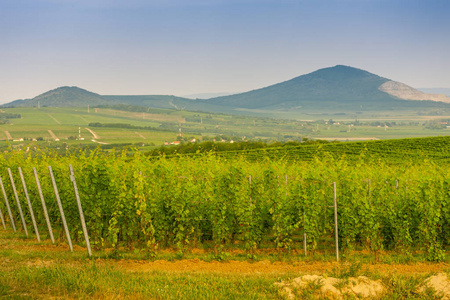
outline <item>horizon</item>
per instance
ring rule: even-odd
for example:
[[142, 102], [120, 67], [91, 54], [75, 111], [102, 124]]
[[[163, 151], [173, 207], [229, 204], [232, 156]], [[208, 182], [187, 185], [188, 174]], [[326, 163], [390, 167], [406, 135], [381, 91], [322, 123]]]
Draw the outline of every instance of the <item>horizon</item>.
[[3, 67], [1, 73], [0, 104], [20, 99], [28, 99], [62, 86], [75, 86], [103, 95], [187, 95], [223, 93], [232, 94], [258, 89], [338, 64], [350, 66], [420, 89], [450, 88], [450, 61], [447, 56], [450, 51], [450, 20], [445, 16], [450, 9], [449, 1], [438, 0], [410, 2], [405, 0], [393, 1], [381, 0], [377, 1], [337, 0], [306, 1], [278, 0], [188, 1], [176, 0], [169, 3], [161, 1], [49, 0], [8, 0], [0, 2], [0, 25], [5, 29], [1, 35], [0, 63]]
[[[167, 94], [164, 96], [171, 96], [184, 98], [191, 99], [206, 100], [211, 99], [217, 97], [233, 95], [249, 92], [251, 91], [242, 91], [240, 92], [228, 93], [226, 92], [206, 93], [202, 93], [187, 95], [183, 95]], [[56, 90], [63, 88], [77, 88], [85, 91], [90, 92], [97, 94], [101, 96], [149, 96], [154, 95], [158, 96], [163, 94], [103, 94], [97, 93], [96, 91], [88, 90], [84, 88], [79, 86], [69, 85], [65, 85], [50, 89], [31, 98], [16, 99], [10, 102], [13, 102], [19, 100], [29, 100], [35, 97], [40, 96], [46, 93], [51, 91]], [[418, 88], [412, 87], [420, 91], [431, 94], [444, 94], [450, 97], [450, 88]], [[337, 64], [339, 65], [325, 67], [314, 71], [310, 73], [300, 75], [296, 77], [288, 79], [287, 81], [313, 73], [317, 71], [328, 69], [332, 69], [338, 67], [345, 67], [358, 70], [367, 72], [373, 75], [379, 76], [378, 74], [374, 74], [366, 70], [360, 69], [355, 67], [343, 65]], [[286, 81], [271, 84], [270, 86], [285, 82]], [[267, 86], [256, 88], [257, 89], [261, 89], [269, 86]], [[8, 104], [9, 102], [4, 103], [0, 103], [0, 105], [4, 104]], [[209, 95], [209, 97], [205, 96]]]

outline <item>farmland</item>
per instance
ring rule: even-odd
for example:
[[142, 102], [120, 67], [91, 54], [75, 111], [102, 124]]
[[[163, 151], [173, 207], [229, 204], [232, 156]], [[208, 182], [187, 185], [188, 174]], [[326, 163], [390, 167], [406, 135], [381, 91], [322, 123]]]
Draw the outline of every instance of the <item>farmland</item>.
[[[256, 249], [263, 248], [272, 249], [278, 253], [304, 250], [304, 246], [310, 251], [328, 251], [319, 247], [327, 236], [332, 237], [334, 230], [333, 209], [333, 182], [337, 186], [340, 244], [344, 250], [365, 249], [372, 251], [374, 255], [385, 249], [400, 251], [410, 254], [422, 253], [424, 259], [440, 261], [444, 259], [449, 240], [449, 182], [445, 175], [447, 163], [439, 154], [433, 161], [428, 156], [415, 163], [393, 164], [360, 156], [359, 160], [336, 159], [324, 155], [308, 161], [263, 158], [256, 161], [237, 155], [233, 158], [224, 158], [210, 153], [194, 157], [182, 156], [170, 159], [163, 158], [150, 159], [136, 151], [133, 157], [95, 151], [88, 156], [81, 153], [65, 156], [52, 155], [23, 159], [21, 152], [6, 155], [2, 161], [2, 176], [4, 183], [8, 177], [8, 167], [18, 179], [17, 166], [23, 169], [34, 206], [40, 206], [32, 170], [34, 166], [41, 175], [44, 198], [49, 200], [51, 223], [58, 223], [60, 219], [46, 166], [52, 166], [61, 195], [72, 218], [68, 221], [71, 235], [80, 240], [81, 225], [76, 216], [75, 201], [68, 174], [68, 164], [73, 165], [85, 211], [91, 242], [96, 249], [125, 246], [130, 248], [143, 247], [152, 253], [163, 247], [173, 247], [182, 254], [194, 247], [212, 247], [214, 254], [220, 256], [227, 253], [226, 249], [238, 244], [251, 259]], [[12, 186], [5, 183], [8, 199], [14, 199]], [[40, 224], [45, 224], [42, 213], [36, 216]], [[11, 204], [16, 215], [12, 218], [18, 220], [18, 208]], [[332, 239], [327, 242], [332, 254], [333, 244]], [[3, 203], [2, 211], [7, 211]]]
[[[408, 297], [415, 294], [418, 286], [430, 274], [447, 270], [449, 242], [449, 183], [446, 173], [449, 164], [439, 153], [440, 145], [448, 144], [444, 137], [412, 140], [366, 142], [373, 153], [375, 146], [382, 152], [384, 143], [398, 143], [397, 147], [405, 150], [424, 147], [437, 154], [417, 157], [413, 161], [389, 160], [358, 154], [351, 159], [318, 153], [325, 145], [303, 145], [306, 149], [316, 147], [305, 159], [292, 157], [271, 158], [263, 153], [255, 161], [244, 152], [225, 157], [213, 152], [192, 156], [148, 157], [137, 151], [132, 157], [126, 151], [119, 155], [98, 150], [87, 154], [76, 152], [70, 155], [44, 154], [32, 157], [22, 151], [4, 154], [1, 160], [1, 176], [17, 230], [13, 233], [5, 200], [0, 203], [7, 230], [2, 229], [2, 274], [10, 274], [0, 277], [3, 295], [14, 295], [15, 291], [31, 295], [42, 286], [47, 287], [45, 293], [67, 297], [109, 297], [113, 294], [136, 298], [157, 297], [170, 298], [183, 297], [245, 298], [241, 291], [230, 287], [236, 284], [241, 285], [252, 298], [278, 298], [282, 296], [273, 283], [291, 280], [299, 274], [326, 274], [336, 276], [362, 275], [381, 280], [386, 287], [386, 297]], [[90, 239], [94, 261], [89, 260], [68, 166], [73, 167]], [[52, 166], [75, 252], [70, 252], [47, 166]], [[37, 171], [57, 244], [51, 243], [32, 167]], [[37, 242], [17, 167], [22, 169], [42, 242]], [[336, 263], [333, 206], [333, 183], [336, 183], [339, 246], [341, 263]], [[25, 235], [7, 168], [11, 169], [30, 235]], [[409, 263], [418, 267], [405, 273], [391, 273], [388, 268], [400, 263], [398, 269], [406, 269]], [[170, 284], [179, 294], [165, 288], [157, 282], [180, 282], [184, 285]], [[16, 289], [25, 281], [30, 282], [33, 289]], [[213, 282], [219, 282], [226, 294], [217, 293]], [[146, 289], [140, 284], [150, 284], [156, 288]], [[77, 284], [71, 276], [62, 274], [77, 274]], [[301, 147], [293, 147], [289, 151], [299, 151]], [[228, 270], [241, 270], [239, 275]], [[52, 285], [53, 279], [63, 284]], [[212, 263], [214, 271], [208, 271]], [[191, 282], [191, 276], [199, 278]], [[95, 283], [89, 278], [98, 278]]]
[[[185, 143], [194, 139], [198, 141], [255, 141], [274, 142], [300, 141], [305, 138], [344, 141], [373, 140], [393, 138], [436, 136], [445, 136], [450, 135], [447, 125], [449, 118], [444, 115], [428, 116], [409, 114], [393, 117], [388, 114], [370, 115], [323, 115], [317, 116], [297, 115], [304, 120], [294, 119], [277, 119], [237, 115], [215, 114], [180, 110], [160, 109], [132, 106], [118, 105], [94, 108], [59, 108], [53, 107], [31, 108], [5, 108], [0, 113], [0, 117], [4, 116], [7, 120], [1, 125], [0, 148], [4, 150], [15, 147], [32, 149], [36, 146], [40, 148], [67, 148], [83, 146], [95, 147], [99, 145], [105, 148], [120, 147], [124, 145], [132, 145], [146, 151], [178, 139]], [[5, 117], [18, 114], [20, 118], [7, 118]], [[81, 140], [79, 140], [79, 125], [81, 129]], [[99, 137], [95, 139], [92, 131]]]
[[[55, 296], [81, 298], [85, 297], [156, 298], [198, 297], [273, 298], [284, 297], [273, 283], [291, 280], [300, 274], [323, 274], [343, 278], [362, 275], [384, 282], [386, 299], [407, 298], [417, 294], [417, 287], [433, 274], [448, 271], [450, 234], [449, 136], [342, 143], [309, 143], [278, 145], [258, 149], [161, 155], [135, 151], [82, 150], [71, 146], [81, 142], [65, 138], [79, 134], [75, 109], [42, 108], [43, 114], [22, 107], [22, 119], [11, 119], [11, 124], [2, 125], [11, 136], [46, 137], [41, 143], [66, 143], [69, 147], [63, 156], [51, 150], [9, 150], [0, 157], [0, 174], [11, 211], [11, 218], [4, 197], [0, 203], [6, 229], [1, 229], [2, 275], [0, 279], [0, 294], [7, 295]], [[137, 119], [142, 113], [99, 108], [96, 116], [91, 117], [92, 112], [79, 113], [86, 123], [82, 123], [82, 135], [103, 143], [145, 141], [141, 136], [160, 144], [171, 136], [175, 139], [180, 121], [187, 127], [191, 115], [178, 111], [157, 120]], [[73, 178], [77, 184], [93, 257], [88, 254], [73, 186]], [[56, 244], [51, 240], [33, 168], [36, 168]], [[65, 232], [49, 169], [51, 165], [68, 227], [68, 236]], [[36, 241], [37, 235], [27, 203], [25, 190], [29, 196], [41, 242]], [[84, 126], [96, 122], [102, 124], [130, 124], [130, 128]], [[419, 266], [405, 274], [389, 272], [389, 266], [401, 269], [411, 265]], [[212, 115], [210, 121], [227, 122], [227, 116]], [[257, 126], [258, 119], [243, 118], [249, 127]], [[31, 282], [31, 288], [16, 288], [25, 282]], [[336, 232], [340, 263], [336, 262]], [[167, 280], [176, 292], [165, 290]], [[26, 190], [20, 177], [19, 166], [23, 173]], [[429, 300], [432, 290], [420, 297]], [[230, 273], [230, 269], [241, 270], [242, 274]], [[18, 202], [24, 212], [23, 225]], [[323, 122], [308, 126], [329, 126]], [[69, 165], [73, 166], [74, 176], [70, 176]], [[69, 237], [73, 245], [73, 253], [69, 248]], [[52, 286], [53, 279], [62, 283]], [[211, 124], [211, 130], [217, 130], [216, 124]], [[211, 131], [211, 137], [221, 133]], [[237, 284], [244, 289], [232, 289]], [[304, 293], [315, 293], [313, 288]]]

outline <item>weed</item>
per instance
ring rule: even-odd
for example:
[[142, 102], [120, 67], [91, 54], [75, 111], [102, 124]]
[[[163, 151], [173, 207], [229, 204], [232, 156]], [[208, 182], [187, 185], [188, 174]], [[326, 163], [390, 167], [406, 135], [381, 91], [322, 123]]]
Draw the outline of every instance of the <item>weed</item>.
[[367, 275], [367, 270], [363, 271], [362, 268], [363, 264], [359, 261], [354, 261], [356, 262], [344, 263], [340, 264], [336, 267], [333, 267], [329, 275], [332, 277], [340, 278], [343, 279], [347, 279], [351, 277], [356, 277], [362, 275]]

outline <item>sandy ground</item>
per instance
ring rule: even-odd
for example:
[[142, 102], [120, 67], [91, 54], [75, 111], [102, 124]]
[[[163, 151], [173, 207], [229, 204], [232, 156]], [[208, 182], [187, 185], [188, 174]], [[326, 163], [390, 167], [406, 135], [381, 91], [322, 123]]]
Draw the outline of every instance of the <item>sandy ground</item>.
[[100, 137], [92, 130], [88, 128], [84, 128], [87, 130], [93, 135], [94, 139], [100, 139]]

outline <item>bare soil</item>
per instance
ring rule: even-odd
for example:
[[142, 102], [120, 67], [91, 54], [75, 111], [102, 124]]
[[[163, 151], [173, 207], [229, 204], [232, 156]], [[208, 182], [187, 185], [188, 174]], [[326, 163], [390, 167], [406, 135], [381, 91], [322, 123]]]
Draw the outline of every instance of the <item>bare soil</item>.
[[296, 278], [291, 282], [285, 282], [275, 283], [282, 289], [282, 293], [289, 299], [295, 299], [300, 295], [296, 295], [296, 293], [309, 288], [311, 284], [317, 285], [316, 297], [322, 299], [326, 298], [339, 299], [350, 296], [362, 298], [369, 298], [373, 299], [382, 295], [385, 289], [380, 280], [372, 280], [364, 276], [354, 277], [346, 279], [342, 279], [330, 277], [326, 277], [317, 275], [304, 275], [304, 276]]
[[432, 276], [425, 280], [424, 288], [423, 286], [419, 291], [423, 291], [426, 287], [431, 288], [435, 290], [438, 297], [443, 297], [440, 299], [446, 300], [450, 300], [450, 278], [444, 273], [439, 273], [439, 274]]
[[[239, 274], [265, 274], [270, 273], [279, 274], [296, 273], [303, 274], [320, 275], [328, 273], [342, 265], [342, 263], [326, 261], [304, 261], [284, 262], [278, 261], [272, 262], [268, 260], [252, 261], [246, 261], [230, 260], [221, 262], [217, 261], [205, 261], [198, 258], [191, 259], [169, 260], [142, 260], [122, 259], [121, 260], [96, 258], [96, 263], [114, 266], [121, 269], [132, 272], [149, 272], [153, 271], [186, 272], [222, 273]], [[446, 272], [450, 269], [450, 265], [446, 263], [435, 263], [419, 262], [421, 263], [401, 264], [387, 264], [383, 263], [363, 264], [362, 269], [371, 272], [388, 275], [391, 274], [403, 274], [408, 275]], [[0, 249], [6, 249], [13, 250], [20, 254], [24, 254], [32, 252], [69, 252], [69, 247], [65, 244], [54, 245], [46, 243], [39, 244], [34, 240], [14, 239], [0, 239]], [[29, 263], [39, 265], [46, 265], [50, 263], [51, 259], [44, 259], [36, 258]], [[204, 249], [193, 249], [191, 253], [196, 254], [200, 257], [206, 257]], [[83, 253], [87, 252], [86, 248], [74, 244], [74, 252]], [[171, 250], [160, 250], [163, 252], [171, 252]]]

